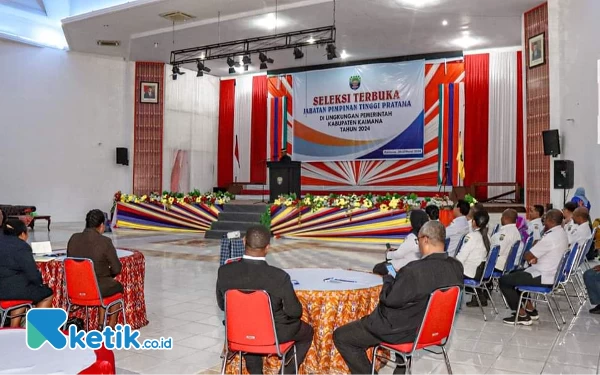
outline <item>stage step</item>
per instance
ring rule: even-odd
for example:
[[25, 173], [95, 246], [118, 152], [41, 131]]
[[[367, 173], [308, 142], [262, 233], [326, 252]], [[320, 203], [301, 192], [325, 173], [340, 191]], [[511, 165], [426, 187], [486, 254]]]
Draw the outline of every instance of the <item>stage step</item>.
[[251, 204], [239, 202], [231, 202], [224, 205], [223, 210], [219, 215], [218, 220], [212, 223], [210, 231], [206, 231], [205, 238], [210, 239], [221, 239], [223, 235], [233, 231], [240, 231], [242, 236], [244, 236], [248, 228], [260, 224], [261, 216], [266, 212], [267, 207], [264, 203], [255, 204]]

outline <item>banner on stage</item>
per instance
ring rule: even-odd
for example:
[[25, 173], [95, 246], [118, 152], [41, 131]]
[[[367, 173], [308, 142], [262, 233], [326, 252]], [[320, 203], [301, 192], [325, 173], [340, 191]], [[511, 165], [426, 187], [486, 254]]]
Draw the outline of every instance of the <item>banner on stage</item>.
[[425, 64], [424, 60], [407, 62], [364, 65], [306, 72], [293, 74], [294, 107], [293, 144], [293, 159], [299, 161], [333, 161], [395, 159], [413, 159], [424, 158], [424, 106]]

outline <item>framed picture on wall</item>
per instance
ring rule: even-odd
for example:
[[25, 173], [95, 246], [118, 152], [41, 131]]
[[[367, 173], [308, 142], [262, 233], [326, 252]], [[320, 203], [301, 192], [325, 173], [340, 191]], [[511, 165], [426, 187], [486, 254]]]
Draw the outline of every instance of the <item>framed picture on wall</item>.
[[158, 93], [159, 87], [159, 83], [155, 82], [146, 82], [142, 81], [140, 84], [140, 103], [150, 103], [157, 104], [159, 95]]
[[529, 40], [529, 68], [532, 68], [541, 65], [545, 63], [545, 33], [543, 33], [532, 37]]

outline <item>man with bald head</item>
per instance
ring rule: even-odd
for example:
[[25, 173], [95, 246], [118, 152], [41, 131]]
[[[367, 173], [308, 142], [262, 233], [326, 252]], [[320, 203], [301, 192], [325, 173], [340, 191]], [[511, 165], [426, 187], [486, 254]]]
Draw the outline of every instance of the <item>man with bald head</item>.
[[574, 210], [572, 217], [573, 224], [571, 225], [571, 229], [567, 233], [569, 244], [571, 247], [576, 243], [581, 247], [591, 236], [591, 230], [589, 213], [587, 208], [583, 207], [579, 207]]
[[[371, 314], [359, 320], [337, 328], [333, 335], [334, 344], [347, 364], [352, 374], [367, 374], [371, 372], [371, 363], [366, 354], [367, 349], [383, 342], [394, 344], [413, 342], [424, 316], [430, 294], [439, 288], [463, 284], [463, 266], [459, 261], [449, 256], [444, 250], [446, 231], [443, 225], [436, 221], [429, 221], [422, 226], [418, 234], [419, 251], [422, 255], [421, 259], [409, 263], [400, 269], [395, 277], [389, 275], [383, 276], [383, 285], [378, 305]], [[395, 374], [405, 373], [404, 363], [397, 363]]]
[[547, 212], [544, 223], [545, 227], [544, 235], [541, 239], [531, 250], [524, 254], [524, 258], [531, 266], [523, 271], [513, 272], [500, 278], [500, 288], [509, 306], [515, 313], [510, 317], [504, 319], [505, 324], [515, 324], [515, 315], [518, 314], [517, 324], [522, 325], [531, 325], [533, 320], [539, 319], [539, 315], [530, 301], [527, 302], [526, 306], [518, 306], [520, 293], [514, 287], [525, 285], [529, 286], [552, 285], [558, 268], [564, 254], [569, 247], [567, 235], [562, 225], [564, 219], [563, 214], [558, 210], [554, 209]]
[[[262, 226], [255, 226], [248, 229], [244, 238], [245, 254], [240, 261], [224, 265], [219, 268], [216, 289], [217, 303], [222, 311], [225, 307], [225, 293], [229, 290], [241, 289], [246, 290], [265, 290], [270, 296], [277, 336], [280, 343], [294, 340], [297, 352], [298, 366], [302, 363], [312, 342], [314, 330], [311, 326], [300, 320], [302, 313], [302, 306], [296, 295], [289, 275], [281, 269], [268, 265], [265, 258], [268, 251], [271, 237], [269, 230]], [[259, 355], [244, 354], [247, 369], [250, 374], [263, 374], [263, 357]], [[285, 367], [285, 373], [292, 373], [296, 371], [294, 361], [290, 360]]]
[[491, 239], [491, 246], [493, 247], [499, 244], [500, 248], [499, 256], [495, 268], [499, 271], [503, 271], [505, 267], [507, 258], [514, 245], [518, 242], [520, 243], [522, 238], [516, 225], [518, 214], [514, 209], [508, 209], [503, 212], [501, 219], [501, 227], [496, 234], [493, 235]]

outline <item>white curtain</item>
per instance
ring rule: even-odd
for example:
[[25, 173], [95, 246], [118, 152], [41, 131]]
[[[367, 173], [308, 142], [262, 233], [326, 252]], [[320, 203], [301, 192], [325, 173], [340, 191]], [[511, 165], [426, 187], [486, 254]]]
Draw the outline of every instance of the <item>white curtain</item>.
[[[506, 52], [490, 53], [489, 72], [490, 76], [489, 87], [489, 104], [488, 182], [516, 182], [517, 121], [517, 51]], [[492, 197], [514, 189], [511, 187], [488, 187], [488, 196]]]
[[196, 72], [185, 69], [186, 74], [178, 76], [177, 80], [171, 80], [171, 65], [165, 65], [165, 106], [163, 153], [163, 189], [187, 193], [195, 188], [203, 192], [211, 191], [216, 184], [216, 170], [220, 80], [216, 77], [208, 75], [201, 77], [196, 77]]
[[234, 181], [239, 182], [250, 182], [250, 150], [251, 128], [252, 104], [253, 76], [248, 75], [236, 77], [235, 92], [234, 117]]

